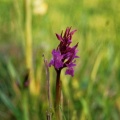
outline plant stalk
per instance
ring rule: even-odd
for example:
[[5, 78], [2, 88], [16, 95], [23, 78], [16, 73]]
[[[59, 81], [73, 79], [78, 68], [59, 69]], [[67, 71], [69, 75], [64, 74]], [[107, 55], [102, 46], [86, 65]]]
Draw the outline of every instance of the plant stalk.
[[56, 84], [56, 95], [55, 104], [55, 108], [56, 120], [61, 120], [60, 111], [59, 106], [60, 108], [61, 102], [61, 88], [62, 86], [60, 78], [61, 70], [57, 70]]
[[26, 67], [30, 72], [29, 76], [30, 80], [30, 93], [33, 94], [34, 94], [35, 88], [34, 73], [33, 67], [33, 63], [32, 48], [32, 19], [31, 4], [31, 0], [26, 0], [24, 1], [25, 5], [25, 50], [26, 54], [25, 52], [26, 60]]
[[23, 119], [25, 120], [29, 120], [29, 116], [28, 105], [28, 97], [26, 91], [23, 92], [23, 98], [22, 96], [23, 100], [23, 104], [22, 102], [23, 108]]

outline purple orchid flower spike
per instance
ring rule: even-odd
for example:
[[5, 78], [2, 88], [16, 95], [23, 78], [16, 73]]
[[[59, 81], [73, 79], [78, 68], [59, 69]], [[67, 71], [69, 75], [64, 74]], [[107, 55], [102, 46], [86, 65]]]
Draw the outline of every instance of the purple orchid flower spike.
[[76, 55], [78, 51], [77, 49], [78, 43], [74, 46], [72, 47], [70, 47], [70, 45], [72, 42], [72, 35], [78, 30], [75, 30], [71, 31], [71, 27], [67, 27], [65, 32], [63, 36], [63, 30], [60, 35], [58, 34], [56, 34], [56, 35], [57, 38], [60, 42], [57, 48], [52, 51], [52, 55], [53, 57], [49, 64], [50, 67], [51, 65], [54, 66], [55, 70], [57, 71], [61, 70], [60, 71], [64, 68], [66, 67], [67, 68], [65, 74], [67, 74], [73, 76], [74, 76], [74, 66], [76, 66], [75, 62], [77, 62], [73, 59], [78, 58], [80, 58]]
[[61, 90], [62, 86], [60, 78], [61, 71], [63, 68], [67, 68], [65, 74], [68, 75], [74, 76], [74, 68], [76, 65], [76, 60], [74, 59], [79, 58], [77, 55], [78, 50], [77, 49], [78, 43], [74, 46], [72, 47], [70, 46], [72, 42], [72, 38], [73, 34], [77, 31], [75, 30], [71, 31], [71, 27], [67, 27], [69, 28], [66, 28], [66, 30], [64, 34], [63, 35], [63, 30], [62, 32], [59, 36], [59, 34], [56, 34], [57, 39], [60, 41], [59, 46], [58, 44], [57, 48], [52, 51], [52, 58], [49, 64], [49, 68], [50, 66], [54, 66], [55, 69], [57, 74], [56, 79], [56, 91], [55, 108], [56, 120], [60, 120], [60, 111], [59, 107], [61, 103]]

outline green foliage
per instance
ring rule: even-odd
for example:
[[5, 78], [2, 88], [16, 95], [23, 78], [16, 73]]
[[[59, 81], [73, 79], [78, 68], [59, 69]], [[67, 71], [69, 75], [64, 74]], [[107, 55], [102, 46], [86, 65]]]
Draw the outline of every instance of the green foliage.
[[[38, 12], [39, 13], [34, 12], [35, 7], [34, 1], [32, 1], [31, 10], [32, 8], [32, 29], [33, 51], [33, 61], [35, 73], [36, 85], [35, 90], [36, 94], [35, 96], [31, 96], [28, 88], [24, 88], [23, 85], [26, 73], [25, 64], [25, 53], [24, 32], [25, 21], [24, 2], [21, 0], [1, 0], [0, 3], [0, 72], [0, 120], [23, 120], [21, 119], [40, 120], [38, 119], [45, 120], [46, 118], [46, 112], [48, 109], [47, 93], [45, 71], [44, 63], [42, 57], [43, 53], [49, 61], [51, 57], [51, 50], [57, 46], [58, 42], [54, 33], [59, 33], [68, 26], [72, 26], [72, 28], [78, 30], [74, 36], [73, 41], [74, 43], [79, 42], [79, 53], [80, 59], [77, 60], [77, 65], [75, 69], [75, 75], [73, 78], [66, 76], [62, 72], [61, 81], [62, 79], [63, 105], [61, 111], [62, 111], [63, 119], [70, 120], [120, 120], [120, 92], [120, 52], [120, 13], [119, 15], [120, 7], [119, 0], [109, 1], [111, 0], [78, 0], [74, 1], [64, 0], [66, 1], [58, 0], [49, 0], [41, 2], [39, 8], [46, 9], [46, 13]], [[54, 115], [54, 111], [55, 85], [55, 72], [52, 67], [50, 70], [51, 98], [52, 106], [51, 110], [52, 118], [55, 119]]]

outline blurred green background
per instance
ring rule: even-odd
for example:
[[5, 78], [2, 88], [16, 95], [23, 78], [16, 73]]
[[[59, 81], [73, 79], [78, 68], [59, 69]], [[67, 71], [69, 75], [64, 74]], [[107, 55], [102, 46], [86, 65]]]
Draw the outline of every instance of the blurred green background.
[[[44, 62], [42, 56], [43, 53], [49, 62], [51, 58], [51, 52], [54, 47], [55, 49], [59, 42], [56, 38], [55, 33], [61, 33], [61, 31], [67, 29], [65, 28], [72, 25], [72, 29], [77, 29], [77, 31], [73, 37], [73, 45], [79, 41], [79, 46], [78, 46], [80, 59], [77, 59], [77, 65], [75, 69], [75, 76], [73, 77], [68, 76], [64, 75], [64, 71], [63, 69], [61, 78], [62, 82], [63, 104], [62, 113], [64, 117], [63, 120], [120, 120], [120, 1], [118, 0], [47, 0], [35, 0], [31, 1], [31, 17], [32, 17], [30, 30], [31, 29], [32, 44], [33, 58], [32, 56], [35, 80], [34, 91], [31, 96], [30, 91], [22, 86], [26, 75], [27, 74], [26, 70], [25, 55], [26, 50], [25, 39], [25, 20], [26, 16], [25, 11], [25, 0], [0, 0], [0, 120], [46, 120], [46, 112], [48, 108], [46, 81], [45, 72]], [[50, 70], [51, 98], [52, 104], [52, 109], [54, 108], [55, 88], [55, 72], [52, 66]], [[52, 119], [54, 119], [54, 112], [51, 112], [53, 115]], [[23, 116], [27, 114], [27, 118]]]

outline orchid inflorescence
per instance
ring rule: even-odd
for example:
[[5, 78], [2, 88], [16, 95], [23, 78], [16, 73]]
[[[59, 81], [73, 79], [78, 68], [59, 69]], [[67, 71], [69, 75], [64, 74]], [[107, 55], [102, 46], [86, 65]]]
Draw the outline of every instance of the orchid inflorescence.
[[57, 39], [60, 41], [60, 42], [56, 49], [53, 49], [52, 54], [53, 57], [52, 58], [49, 64], [49, 66], [53, 65], [56, 71], [59, 71], [66, 67], [67, 68], [65, 74], [67, 74], [73, 76], [74, 76], [74, 66], [76, 66], [75, 62], [76, 62], [75, 58], [80, 58], [76, 55], [78, 51], [77, 49], [78, 43], [74, 46], [72, 48], [70, 45], [72, 42], [72, 35], [78, 30], [75, 30], [71, 31], [71, 27], [67, 27], [65, 32], [63, 36], [63, 30], [60, 35], [58, 34], [56, 34]]

